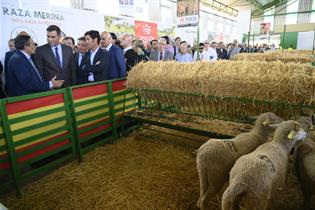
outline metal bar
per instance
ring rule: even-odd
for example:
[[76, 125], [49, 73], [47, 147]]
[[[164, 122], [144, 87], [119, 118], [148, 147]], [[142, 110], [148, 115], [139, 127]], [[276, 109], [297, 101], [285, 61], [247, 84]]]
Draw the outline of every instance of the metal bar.
[[72, 88], [67, 88], [67, 94], [65, 94], [66, 111], [68, 124], [69, 124], [70, 138], [71, 139], [72, 151], [76, 154], [79, 161], [80, 162], [82, 162], [83, 158], [83, 154], [82, 153], [80, 144], [79, 140], [78, 127], [78, 123], [77, 121], [75, 107], [74, 102], [74, 98], [72, 92]]
[[175, 130], [191, 133], [195, 134], [209, 137], [213, 138], [226, 139], [233, 138], [233, 136], [220, 134], [203, 130], [195, 129], [182, 126], [174, 125], [166, 123], [146, 119], [138, 117], [130, 116], [132, 115], [127, 115], [126, 117], [134, 120], [141, 121], [139, 122], [150, 124], [159, 126]]
[[112, 82], [108, 82], [108, 88], [109, 104], [109, 110], [110, 116], [112, 123], [112, 128], [113, 142], [116, 142], [117, 140], [117, 129], [116, 122], [115, 109], [114, 104], [113, 93]]
[[12, 172], [14, 184], [16, 191], [19, 196], [21, 195], [21, 187], [20, 189], [21, 178], [19, 168], [17, 161], [15, 148], [13, 140], [11, 133], [10, 127], [8, 121], [8, 116], [7, 114], [4, 100], [0, 100], [0, 109], [2, 122], [3, 130], [5, 137], [6, 144], [8, 148], [8, 153], [10, 164], [10, 168]]

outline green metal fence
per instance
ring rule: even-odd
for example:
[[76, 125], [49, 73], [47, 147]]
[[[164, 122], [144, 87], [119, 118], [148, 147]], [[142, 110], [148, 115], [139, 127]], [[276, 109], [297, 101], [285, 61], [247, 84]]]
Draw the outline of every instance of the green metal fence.
[[17, 193], [21, 193], [21, 186], [28, 181], [61, 165], [68, 161], [75, 159], [82, 161], [84, 153], [101, 144], [108, 142], [114, 142], [120, 134], [123, 126], [122, 119], [125, 113], [135, 110], [138, 106], [138, 101], [134, 93], [127, 89], [124, 85], [125, 80], [113, 80], [89, 84], [12, 98], [2, 99], [0, 103], [1, 124], [0, 131], [0, 192], [4, 192], [10, 190], [15, 186]]

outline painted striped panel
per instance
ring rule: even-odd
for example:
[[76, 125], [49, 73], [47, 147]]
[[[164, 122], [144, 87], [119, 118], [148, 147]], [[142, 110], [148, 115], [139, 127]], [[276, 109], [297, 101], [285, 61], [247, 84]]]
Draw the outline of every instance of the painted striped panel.
[[81, 87], [72, 89], [73, 93], [75, 112], [77, 123], [79, 135], [79, 139], [87, 139], [94, 134], [99, 132], [111, 126], [108, 121], [110, 115], [109, 114], [109, 103], [108, 96], [108, 92], [107, 83], [101, 84]]
[[35, 158], [48, 152], [52, 152], [65, 145], [66, 144], [70, 144], [69, 136], [59, 141], [60, 136], [68, 134], [69, 132], [65, 107], [64, 94], [58, 94], [36, 98], [6, 104], [6, 107], [8, 115], [8, 122], [10, 126], [13, 141], [15, 144], [18, 160], [21, 163]]

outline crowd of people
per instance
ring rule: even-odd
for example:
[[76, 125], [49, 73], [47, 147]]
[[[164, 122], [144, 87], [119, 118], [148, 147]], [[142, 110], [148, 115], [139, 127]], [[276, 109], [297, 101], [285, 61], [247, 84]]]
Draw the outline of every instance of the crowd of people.
[[[95, 30], [87, 31], [83, 36], [78, 38], [76, 43], [73, 37], [62, 37], [60, 28], [55, 25], [51, 25], [46, 29], [47, 35], [47, 43], [39, 47], [26, 32], [20, 32], [16, 38], [9, 40], [8, 45], [10, 49], [6, 54], [4, 63], [5, 79], [4, 90], [0, 91], [0, 98], [24, 95], [74, 85], [126, 77], [129, 70], [139, 62], [154, 61], [167, 61], [174, 60], [178, 62], [209, 61], [213, 62], [223, 59], [229, 59], [239, 53], [263, 52], [274, 47], [265, 45], [259, 47], [242, 45], [238, 44], [236, 40], [226, 46], [223, 42], [218, 43], [205, 40], [204, 42], [192, 47], [185, 41], [178, 37], [176, 37], [173, 44], [168, 36], [163, 36], [157, 40], [153, 40], [145, 46], [143, 41], [134, 39], [131, 34], [125, 34], [119, 40], [115, 33], [106, 31], [100, 33]], [[0, 71], [3, 72], [3, 67], [0, 61]]]

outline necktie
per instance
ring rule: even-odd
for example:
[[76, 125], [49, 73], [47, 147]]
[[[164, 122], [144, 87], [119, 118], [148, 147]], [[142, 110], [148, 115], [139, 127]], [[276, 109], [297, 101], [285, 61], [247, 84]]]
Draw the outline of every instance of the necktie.
[[58, 47], [55, 47], [55, 53], [57, 66], [61, 69], [62, 69], [61, 64], [60, 57], [58, 51]]
[[29, 61], [33, 67], [35, 71], [41, 82], [43, 81], [41, 76], [38, 70], [34, 64], [31, 58], [29, 58]]
[[162, 61], [163, 59], [163, 54], [164, 53], [160, 52], [160, 56], [159, 60]]

